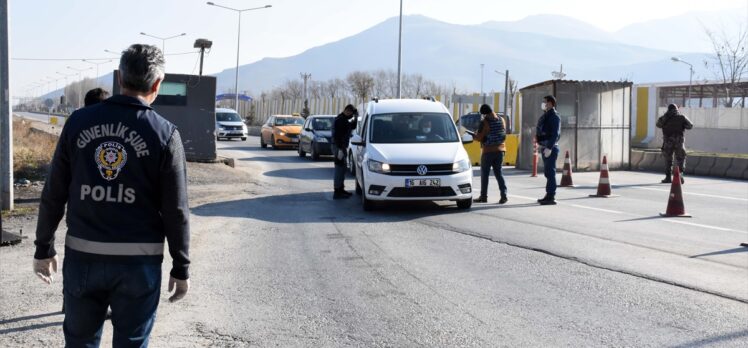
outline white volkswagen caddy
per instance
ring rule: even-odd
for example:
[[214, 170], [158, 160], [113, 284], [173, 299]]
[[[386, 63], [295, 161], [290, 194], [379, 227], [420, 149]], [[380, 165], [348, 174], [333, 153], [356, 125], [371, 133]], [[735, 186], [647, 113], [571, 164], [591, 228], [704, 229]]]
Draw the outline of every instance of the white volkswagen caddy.
[[409, 99], [395, 99], [391, 100], [375, 100], [368, 103], [357, 132], [351, 137], [351, 146], [356, 147], [354, 160], [356, 187], [356, 193], [360, 195], [364, 210], [371, 210], [375, 201], [449, 200], [456, 201], [459, 208], [468, 209], [472, 203], [472, 168], [463, 144], [473, 142], [472, 137], [468, 133], [460, 137], [457, 128], [447, 108], [439, 102], [431, 100]]

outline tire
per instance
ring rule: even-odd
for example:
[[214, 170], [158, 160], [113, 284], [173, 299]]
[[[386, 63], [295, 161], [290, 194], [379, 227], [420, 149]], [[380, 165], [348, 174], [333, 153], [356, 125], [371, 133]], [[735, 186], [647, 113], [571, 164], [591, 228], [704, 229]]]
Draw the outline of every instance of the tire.
[[457, 203], [457, 207], [460, 209], [470, 209], [470, 208], [472, 204], [472, 199], [465, 199], [463, 200], [458, 200]]
[[303, 150], [301, 144], [300, 144], [297, 151], [298, 151], [298, 153], [299, 157], [300, 157], [304, 158], [306, 156], [306, 152], [304, 151]]
[[319, 154], [315, 149], [315, 144], [313, 143], [311, 143], [310, 148], [310, 155], [312, 159], [312, 160], [317, 161], [320, 159], [320, 155]]
[[261, 148], [267, 148], [267, 144], [264, 141], [264, 139], [262, 135], [261, 134], [260, 143]]
[[275, 139], [273, 134], [271, 137], [271, 145], [274, 150], [277, 150]]
[[247, 137], [241, 137], [242, 142], [243, 141], [246, 141], [247, 139]]
[[347, 161], [347, 166], [351, 175], [352, 175], [355, 177], [356, 172], [355, 163], [353, 162], [353, 158], [352, 151], [349, 150], [348, 152]]
[[358, 182], [358, 180], [355, 180], [355, 191], [356, 195], [362, 195], [362, 189]]
[[363, 187], [364, 188], [360, 187], [358, 188], [361, 189], [361, 197], [362, 207], [364, 211], [371, 211], [375, 209], [374, 204], [376, 203], [366, 197], [365, 187], [365, 183]]

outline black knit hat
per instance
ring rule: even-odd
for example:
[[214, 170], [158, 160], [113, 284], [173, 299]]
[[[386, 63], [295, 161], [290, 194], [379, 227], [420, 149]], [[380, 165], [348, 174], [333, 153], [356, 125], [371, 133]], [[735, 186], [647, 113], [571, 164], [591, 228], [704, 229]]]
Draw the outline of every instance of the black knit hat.
[[671, 111], [678, 110], [678, 106], [675, 104], [669, 104], [668, 107], [668, 111]]
[[488, 114], [492, 114], [493, 112], [490, 106], [486, 104], [482, 104], [484, 105], [481, 105], [479, 112], [484, 115]]

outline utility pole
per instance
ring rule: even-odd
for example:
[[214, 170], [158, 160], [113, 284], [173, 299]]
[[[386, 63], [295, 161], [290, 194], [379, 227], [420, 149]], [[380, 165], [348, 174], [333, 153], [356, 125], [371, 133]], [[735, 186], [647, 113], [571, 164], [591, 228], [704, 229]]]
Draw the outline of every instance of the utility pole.
[[0, 210], [12, 210], [14, 197], [13, 192], [13, 157], [12, 134], [12, 115], [10, 89], [9, 51], [10, 47], [9, 41], [10, 37], [9, 32], [10, 28], [9, 21], [9, 0], [0, 0], [0, 24], [0, 43], [0, 177], [0, 199], [2, 202]]
[[507, 69], [505, 73], [505, 79], [504, 100], [504, 112], [507, 117], [509, 117], [508, 109], [509, 91], [509, 70]]
[[308, 105], [307, 83], [308, 81], [311, 77], [311, 73], [300, 73], [301, 78], [304, 80], [303, 93], [304, 104], [304, 108], [302, 111], [302, 113], [305, 118], [307, 117], [309, 112]]
[[403, 0], [400, 0], [400, 5], [399, 28], [398, 51], [398, 56], [397, 87], [397, 99], [401, 99], [401, 90], [402, 76], [401, 78], [402, 71], [401, 67], [402, 55], [402, 29], [403, 17], [402, 12], [403, 4]]
[[481, 70], [480, 89], [480, 93], [482, 100], [483, 103], [485, 103], [484, 91], [483, 89], [484, 69], [484, 65], [486, 65], [482, 63], [480, 64]]

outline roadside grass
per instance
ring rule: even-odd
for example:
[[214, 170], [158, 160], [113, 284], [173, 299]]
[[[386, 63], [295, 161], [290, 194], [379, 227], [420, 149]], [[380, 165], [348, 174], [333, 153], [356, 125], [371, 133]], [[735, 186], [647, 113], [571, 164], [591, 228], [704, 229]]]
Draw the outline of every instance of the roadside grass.
[[31, 215], [36, 213], [36, 208], [32, 206], [24, 206], [22, 207], [16, 206], [14, 210], [9, 211], [4, 209], [1, 213], [2, 218], [4, 219], [12, 217], [20, 216], [24, 216]]
[[32, 128], [30, 122], [23, 120], [13, 120], [13, 130], [14, 178], [18, 179], [39, 180], [44, 180], [48, 171], [58, 139], [56, 136]]

